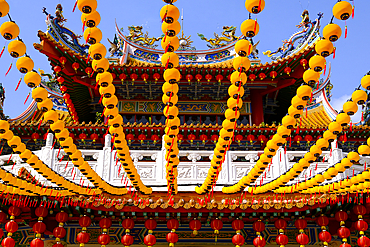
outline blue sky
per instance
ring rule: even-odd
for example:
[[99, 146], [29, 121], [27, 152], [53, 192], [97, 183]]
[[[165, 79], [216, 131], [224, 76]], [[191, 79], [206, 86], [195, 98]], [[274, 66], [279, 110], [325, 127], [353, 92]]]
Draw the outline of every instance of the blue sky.
[[[344, 21], [334, 20], [343, 29], [343, 37], [335, 43], [337, 50], [335, 59], [328, 59], [332, 64], [332, 73], [331, 80], [334, 86], [333, 92], [333, 104], [336, 109], [340, 109], [345, 100], [349, 98], [354, 88], [358, 86], [363, 75], [370, 70], [368, 61], [370, 56], [369, 45], [370, 34], [368, 25], [370, 17], [368, 13], [370, 6], [370, 1], [362, 0], [355, 2], [355, 18], [347, 20], [348, 32], [348, 37], [344, 40]], [[322, 22], [322, 28], [329, 22], [332, 16], [332, 7], [337, 0], [266, 0], [266, 6], [264, 11], [257, 16], [260, 27], [260, 33], [256, 36], [255, 41], [260, 40], [259, 49], [262, 62], [266, 62], [270, 59], [262, 55], [262, 51], [273, 50], [282, 45], [282, 40], [288, 39], [297, 30], [296, 26], [301, 20], [300, 14], [305, 9], [309, 10], [311, 19], [315, 19], [318, 12], [325, 13]], [[213, 37], [214, 32], [221, 34], [223, 26], [237, 26], [237, 35], [241, 34], [239, 28], [241, 23], [248, 18], [248, 13], [244, 6], [244, 0], [178, 0], [175, 4], [179, 9], [184, 11], [184, 35], [190, 36], [198, 50], [207, 48], [204, 42], [196, 34], [201, 33], [208, 37]], [[52, 0], [39, 0], [35, 1], [23, 0], [7, 0], [10, 5], [10, 13], [13, 19], [20, 27], [20, 36], [27, 45], [27, 53], [35, 60], [35, 69], [40, 68], [47, 72], [51, 69], [46, 57], [33, 48], [33, 43], [39, 42], [37, 35], [38, 30], [46, 31], [45, 16], [42, 12], [42, 7], [46, 7], [48, 12], [54, 13], [56, 4], [61, 3], [64, 9], [63, 15], [67, 20], [65, 26], [71, 29], [77, 34], [82, 34], [82, 24], [80, 20], [81, 13], [77, 10], [72, 14], [73, 5], [75, 1], [67, 0], [56, 1]], [[134, 25], [142, 25], [144, 32], [148, 31], [150, 36], [160, 37], [161, 33], [161, 20], [159, 16], [159, 10], [165, 3], [160, 0], [99, 0], [98, 5], [98, 10], [102, 18], [99, 28], [103, 31], [103, 43], [108, 47], [107, 38], [113, 39], [115, 32], [115, 18], [119, 26], [127, 30], [127, 26]], [[17, 92], [14, 91], [19, 80], [22, 76], [17, 70], [13, 61], [13, 67], [7, 76], [4, 76], [12, 60], [6, 49], [0, 60], [0, 81], [6, 89], [6, 97], [4, 109], [6, 115], [16, 117], [26, 109], [30, 101], [26, 105], [22, 104], [30, 90], [23, 82]], [[0, 48], [6, 42], [0, 37]], [[9, 19], [5, 17], [0, 19], [0, 24]]]

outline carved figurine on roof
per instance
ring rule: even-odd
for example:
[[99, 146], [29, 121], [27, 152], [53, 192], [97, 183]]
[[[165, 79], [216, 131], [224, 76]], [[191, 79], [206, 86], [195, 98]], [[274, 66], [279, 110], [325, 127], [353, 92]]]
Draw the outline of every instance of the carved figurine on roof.
[[318, 12], [318, 17], [315, 21], [311, 22], [309, 18], [309, 12], [306, 10], [304, 10], [301, 16], [302, 19], [299, 25], [297, 26], [300, 30], [292, 35], [288, 40], [283, 40], [283, 45], [273, 52], [270, 50], [262, 53], [268, 56], [273, 60], [277, 60], [285, 57], [295, 53], [300, 50], [303, 49], [309, 45], [313, 44], [315, 42], [320, 38], [319, 34], [320, 24], [320, 20], [324, 14]]
[[157, 38], [153, 37], [150, 38], [148, 32], [148, 30], [144, 35], [142, 31], [143, 27], [141, 26], [129, 26], [128, 28], [130, 33], [128, 36], [124, 36], [129, 40], [132, 41], [142, 46], [145, 46], [150, 48], [154, 48], [158, 46], [158, 45], [153, 44], [157, 41], [161, 40], [162, 38], [162, 36]]
[[55, 17], [47, 12], [45, 6], [42, 11], [47, 17], [46, 19], [46, 23], [48, 26], [48, 34], [52, 36], [55, 40], [71, 49], [76, 51], [81, 54], [85, 54], [89, 46], [87, 45], [80, 45], [78, 40], [83, 36], [77, 35], [68, 28], [64, 27], [62, 23], [67, 21], [63, 16], [63, 9], [61, 4], [58, 4], [55, 13]]

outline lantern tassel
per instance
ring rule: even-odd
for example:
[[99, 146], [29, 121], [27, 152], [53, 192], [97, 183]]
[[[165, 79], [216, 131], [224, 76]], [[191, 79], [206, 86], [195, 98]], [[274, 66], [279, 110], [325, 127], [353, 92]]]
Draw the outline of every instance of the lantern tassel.
[[6, 77], [10, 71], [12, 67], [12, 63], [11, 63], [5, 75]]
[[3, 46], [3, 48], [0, 54], [0, 58], [1, 58], [4, 52], [5, 48], [5, 46]]
[[334, 47], [333, 55], [333, 59], [335, 59], [336, 53], [336, 48]]
[[[29, 93], [26, 98], [24, 102], [25, 105], [26, 103], [27, 102], [30, 95], [30, 93]], [[35, 113], [36, 113], [36, 112], [35, 111]]]
[[20, 79], [15, 90], [16, 92], [18, 90], [20, 83], [22, 79], [21, 77]]
[[[83, 22], [82, 32], [84, 32], [86, 21], [86, 17], [85, 20]], [[77, 4], [77, 1], [76, 2]]]
[[347, 30], [347, 25], [345, 25], [345, 38], [347, 38], [348, 28]]
[[90, 37], [90, 31], [88, 35], [87, 36], [85, 45], [86, 44], [87, 44]]
[[74, 5], [72, 13], [73, 12], [74, 12], [76, 8], [78, 0], [76, 0], [75, 4]]
[[353, 4], [352, 11], [352, 20], [354, 18], [354, 14], [355, 6]]

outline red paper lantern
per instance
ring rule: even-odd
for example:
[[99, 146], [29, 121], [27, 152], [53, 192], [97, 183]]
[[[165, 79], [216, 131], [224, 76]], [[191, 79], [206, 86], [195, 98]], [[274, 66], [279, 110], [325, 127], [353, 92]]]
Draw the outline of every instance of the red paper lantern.
[[284, 70], [285, 73], [289, 75], [290, 75], [291, 71], [292, 71], [290, 67], [286, 67]]
[[193, 235], [197, 235], [198, 230], [202, 229], [201, 228], [201, 222], [199, 220], [195, 219], [189, 222], [189, 227], [192, 231], [193, 229]]
[[99, 244], [104, 245], [108, 245], [110, 242], [110, 236], [107, 234], [102, 234], [98, 236], [97, 240]]
[[190, 74], [189, 74], [185, 76], [187, 77], [186, 78], [188, 82], [192, 81], [193, 80], [193, 76]]
[[196, 136], [194, 134], [190, 134], [187, 136], [188, 140], [192, 141], [196, 139]]
[[36, 238], [32, 240], [30, 244], [30, 247], [44, 247], [44, 241], [38, 238]]
[[60, 86], [60, 89], [62, 93], [65, 93], [67, 91], [67, 87], [65, 86]]
[[217, 142], [217, 141], [219, 137], [218, 135], [213, 135], [212, 134], [211, 139], [213, 142]]
[[195, 78], [198, 82], [202, 79], [202, 75], [198, 74], [195, 76]]
[[61, 243], [57, 243], [52, 246], [53, 247], [63, 247], [65, 246]]
[[157, 135], [152, 135], [151, 138], [151, 140], [156, 142], [160, 140], [159, 136]]
[[155, 73], [154, 72], [153, 77], [155, 79], [156, 83], [160, 78], [161, 77], [159, 73]]
[[87, 73], [89, 77], [90, 75], [93, 71], [91, 67], [89, 67], [85, 68], [86, 75]]
[[134, 73], [130, 75], [131, 80], [134, 81], [138, 78], [138, 75]]
[[261, 221], [260, 220], [253, 223], [253, 229], [257, 232], [263, 232], [265, 229], [265, 224]]
[[338, 211], [337, 213], [336, 211], [335, 218], [337, 221], [346, 221], [348, 218], [348, 214], [346, 212], [342, 211]]
[[66, 230], [62, 227], [56, 227], [55, 229], [54, 227], [53, 234], [56, 238], [64, 238], [66, 234]]
[[33, 231], [36, 233], [44, 233], [46, 231], [46, 227], [45, 223], [38, 221], [40, 222], [36, 222], [33, 226]]
[[63, 56], [59, 58], [59, 62], [63, 64], [64, 65], [65, 64], [67, 60], [65, 56], [64, 58]]
[[63, 77], [58, 77], [57, 80], [61, 85], [65, 80]]
[[287, 225], [287, 222], [283, 219], [280, 219], [276, 220], [274, 224], [277, 229], [286, 229]]
[[94, 142], [99, 138], [98, 134], [94, 133], [90, 135], [90, 137], [93, 141]]
[[66, 94], [63, 95], [64, 100], [70, 99], [70, 95], [66, 93]]
[[119, 75], [119, 79], [121, 80], [122, 83], [126, 78], [126, 74], [123, 73]]
[[121, 239], [121, 243], [125, 246], [129, 246], [133, 244], [134, 240], [133, 236], [128, 234], [124, 235], [123, 235]]
[[366, 231], [368, 229], [368, 225], [366, 221], [362, 220], [358, 220], [358, 221], [354, 223], [355, 225], [356, 230], [361, 231]]
[[255, 140], [255, 136], [250, 134], [250, 135], [247, 136], [247, 141], [251, 142], [251, 143]]
[[207, 82], [210, 82], [211, 78], [212, 80], [212, 75], [208, 74], [205, 76], [205, 80], [206, 78]]
[[146, 138], [147, 137], [143, 134], [140, 134], [138, 137], [138, 138], [140, 141], [144, 141]]
[[344, 243], [339, 246], [341, 247], [351, 247], [351, 245], [347, 243]]
[[287, 236], [283, 234], [279, 234], [276, 238], [276, 243], [281, 246], [284, 245], [286, 245], [287, 244], [289, 240]]
[[211, 221], [211, 227], [214, 231], [215, 234], [218, 234], [219, 232], [219, 230], [221, 230], [223, 226], [223, 222], [222, 221], [218, 219], [215, 219]]
[[306, 228], [307, 226], [307, 221], [303, 219], [297, 219], [295, 222], [295, 226], [296, 228], [301, 230], [302, 229]]
[[254, 74], [250, 74], [249, 77], [250, 80], [253, 81], [256, 79], [256, 75]]
[[91, 218], [87, 216], [82, 216], [79, 220], [79, 225], [82, 227], [87, 227], [91, 225]]
[[149, 75], [145, 73], [141, 75], [141, 79], [142, 78], [145, 83], [149, 77]]
[[266, 74], [265, 73], [261, 73], [257, 76], [259, 76], [260, 80], [264, 80], [266, 78]]
[[353, 209], [353, 212], [357, 215], [364, 215], [366, 214], [366, 210], [365, 206], [361, 205], [355, 205]]
[[270, 77], [272, 77], [272, 79], [276, 78], [277, 74], [277, 72], [275, 71], [271, 71], [270, 73]]
[[208, 138], [208, 136], [204, 134], [203, 133], [200, 137], [200, 139], [202, 142], [206, 142]]
[[156, 237], [154, 235], [150, 234], [148, 236], [147, 234], [144, 238], [144, 244], [148, 246], [149, 247], [151, 247], [155, 245], [156, 243]]
[[258, 137], [258, 141], [260, 141], [262, 143], [266, 142], [268, 139], [267, 140], [266, 136], [262, 135], [259, 135]]
[[312, 141], [313, 139], [314, 138], [310, 135], [306, 135], [304, 138], [304, 141], [308, 142], [308, 143]]
[[176, 219], [169, 219], [171, 220], [167, 221], [167, 228], [171, 230], [174, 229], [176, 229], [174, 230], [178, 229], [179, 225], [179, 221]]
[[308, 63], [306, 59], [304, 59], [304, 58], [300, 60], [300, 64], [305, 68], [305, 67], [307, 64]]
[[59, 74], [57, 73], [61, 72], [62, 68], [59, 66], [55, 66], [53, 69], [56, 74]]
[[297, 235], [296, 239], [297, 243], [299, 243], [301, 245], [305, 245], [309, 243], [309, 239], [307, 235], [305, 233], [301, 233]]
[[77, 236], [76, 241], [77, 239], [77, 242], [85, 244], [89, 242], [90, 237], [88, 233], [86, 232], [80, 232]]
[[244, 222], [242, 220], [238, 219], [237, 219], [233, 221], [232, 222], [232, 227], [235, 231], [239, 231], [243, 229], [244, 227]]
[[35, 140], [34, 141], [38, 139], [39, 139], [40, 135], [39, 134], [35, 132], [35, 134], [34, 132], [31, 136], [31, 139]]
[[48, 214], [48, 209], [45, 207], [41, 206], [35, 209], [35, 213], [37, 217], [43, 217], [43, 218], [47, 216]]
[[8, 210], [8, 212], [11, 216], [15, 216], [16, 217], [20, 215], [22, 211], [21, 210], [19, 207], [15, 206], [11, 206]]
[[322, 215], [318, 217], [316, 221], [319, 226], [327, 226], [329, 224], [329, 220], [328, 217], [327, 217], [323, 215]]
[[127, 140], [132, 141], [134, 139], [134, 135], [130, 133], [131, 134], [127, 134], [126, 137]]
[[254, 238], [253, 243], [254, 246], [259, 247], [264, 247], [266, 244], [266, 240], [264, 238], [257, 236], [259, 237]]
[[243, 245], [245, 241], [244, 237], [240, 234], [237, 234], [233, 236], [232, 239], [232, 243], [237, 247], [239, 247]]
[[9, 237], [5, 238], [1, 241], [3, 242], [0, 244], [4, 247], [13, 247], [15, 246], [15, 242], [13, 238]]
[[103, 229], [107, 229], [111, 227], [112, 223], [112, 220], [109, 218], [102, 218], [99, 222], [99, 226]]
[[157, 227], [157, 223], [156, 220], [152, 219], [147, 219], [145, 222], [145, 228], [149, 229], [147, 230], [152, 230], [152, 231]]
[[243, 136], [239, 134], [235, 136], [235, 140], [239, 142], [243, 140]]
[[182, 134], [178, 134], [177, 137], [179, 141], [180, 142], [184, 140], [184, 136]]
[[223, 79], [223, 76], [220, 74], [216, 76], [216, 80], [220, 83]]
[[166, 236], [166, 241], [171, 244], [169, 245], [170, 247], [174, 246], [174, 244], [178, 242], [178, 235], [174, 232], [169, 232]]
[[7, 219], [7, 217], [6, 213], [5, 213], [2, 211], [0, 211], [0, 223], [5, 223]]
[[82, 141], [86, 140], [87, 136], [85, 133], [81, 133], [80, 135], [79, 133], [79, 139], [83, 140]]
[[319, 233], [319, 237], [320, 241], [325, 242], [327, 243], [331, 241], [332, 237], [330, 233], [327, 231], [323, 231]]
[[79, 64], [76, 62], [75, 61], [72, 65], [72, 67], [75, 71], [76, 73], [79, 68]]
[[297, 136], [294, 136], [293, 141], [297, 142], [299, 144], [301, 140], [302, 142], [303, 138], [299, 135], [295, 135]]
[[18, 224], [14, 221], [12, 220], [8, 222], [5, 225], [5, 230], [8, 232], [13, 233], [17, 231], [18, 229]]
[[369, 238], [365, 236], [362, 236], [358, 238], [357, 244], [361, 247], [369, 247], [370, 245], [370, 240]]
[[344, 227], [340, 227], [337, 232], [339, 237], [342, 238], [348, 238], [350, 235], [350, 230], [348, 228]]
[[134, 220], [130, 218], [127, 218], [122, 221], [122, 225], [123, 229], [133, 230], [132, 229], [134, 228], [135, 224]]

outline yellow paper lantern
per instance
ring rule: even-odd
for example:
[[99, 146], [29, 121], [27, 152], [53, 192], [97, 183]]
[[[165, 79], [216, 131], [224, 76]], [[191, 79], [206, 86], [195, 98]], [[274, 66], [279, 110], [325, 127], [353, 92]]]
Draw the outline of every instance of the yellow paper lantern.
[[9, 21], [5, 22], [0, 26], [0, 32], [3, 37], [7, 40], [11, 40], [16, 38], [19, 34], [20, 31], [18, 26], [15, 22]]
[[247, 19], [242, 23], [240, 28], [242, 33], [245, 37], [251, 38], [258, 34], [259, 30], [259, 23], [258, 25], [257, 21], [251, 19]]
[[93, 12], [85, 14], [84, 12], [81, 16], [81, 20], [83, 24], [84, 23], [85, 26], [88, 27], [92, 28], [98, 26], [101, 20], [100, 14], [96, 11], [93, 11]]
[[333, 14], [337, 19], [342, 20], [346, 20], [350, 17], [352, 10], [352, 6], [349, 2], [345, 1], [340, 1], [335, 4], [332, 10]]
[[33, 61], [30, 57], [26, 56], [22, 57], [21, 57], [17, 60], [16, 65], [17, 69], [22, 73], [28, 73], [28, 72], [33, 70], [34, 66], [34, 62]]
[[26, 46], [22, 41], [16, 40], [12, 40], [8, 45], [8, 52], [10, 53], [11, 57], [16, 58], [23, 56], [26, 52]]
[[326, 64], [326, 59], [322, 56], [318, 55], [314, 55], [316, 56], [311, 57], [309, 61], [309, 65], [310, 69], [316, 72], [320, 72], [325, 68]]

